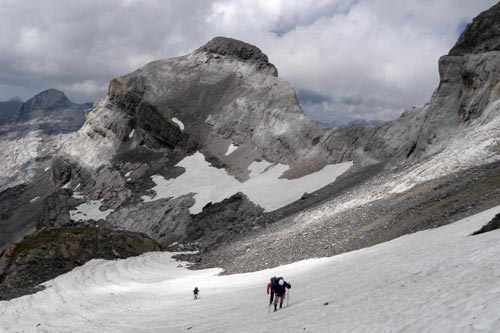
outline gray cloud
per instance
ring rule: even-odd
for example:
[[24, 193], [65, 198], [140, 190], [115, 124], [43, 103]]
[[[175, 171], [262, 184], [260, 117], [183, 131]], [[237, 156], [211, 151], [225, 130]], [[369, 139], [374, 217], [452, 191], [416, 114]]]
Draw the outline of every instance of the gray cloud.
[[426, 102], [438, 83], [437, 60], [451, 48], [465, 24], [480, 12], [494, 4], [496, 0], [411, 0], [397, 3], [390, 0], [306, 0], [298, 2], [279, 0], [233, 1], [225, 0], [173, 0], [169, 1], [153, 0], [80, 1], [60, 0], [43, 1], [33, 0], [0, 0], [0, 48], [0, 101], [15, 95], [27, 98], [44, 89], [51, 87], [63, 89], [71, 99], [81, 102], [92, 100], [106, 93], [107, 84], [112, 78], [132, 71], [152, 60], [177, 56], [190, 52], [215, 36], [222, 35], [243, 40], [259, 46], [277, 67], [282, 78], [291, 82], [298, 91], [298, 96], [307, 114], [312, 118], [326, 122], [344, 119], [391, 119], [397, 117], [403, 109]]

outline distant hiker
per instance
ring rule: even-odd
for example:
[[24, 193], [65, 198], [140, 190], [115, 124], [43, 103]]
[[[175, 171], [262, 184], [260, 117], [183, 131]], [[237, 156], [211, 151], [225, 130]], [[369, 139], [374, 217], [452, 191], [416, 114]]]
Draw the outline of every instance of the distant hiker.
[[276, 278], [275, 276], [270, 278], [270, 281], [267, 285], [267, 294], [271, 296], [270, 297], [269, 304], [271, 305], [273, 301], [274, 297], [274, 292], [272, 287], [273, 283]]
[[198, 287], [195, 287], [193, 291], [194, 296], [194, 300], [198, 299], [198, 295], [199, 291]]
[[280, 299], [280, 308], [282, 308], [282, 305], [285, 298], [287, 288], [290, 289], [291, 285], [282, 278], [284, 277], [278, 277], [273, 281], [272, 286], [273, 289], [275, 294], [274, 305], [274, 311], [277, 311], [277, 307], [278, 299]]

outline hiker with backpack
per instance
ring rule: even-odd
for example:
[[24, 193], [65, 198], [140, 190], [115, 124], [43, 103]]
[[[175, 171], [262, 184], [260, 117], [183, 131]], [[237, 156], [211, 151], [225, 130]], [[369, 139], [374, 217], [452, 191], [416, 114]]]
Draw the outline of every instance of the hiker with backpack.
[[195, 287], [193, 291], [194, 296], [194, 300], [198, 299], [198, 295], [199, 291], [198, 287]]
[[283, 277], [277, 277], [279, 278], [275, 278], [272, 284], [272, 288], [273, 288], [275, 294], [274, 305], [274, 312], [278, 311], [277, 310], [277, 307], [278, 299], [280, 299], [280, 308], [282, 308], [282, 305], [286, 295], [286, 289], [290, 289], [291, 288], [291, 284], [290, 284], [283, 279]]
[[269, 305], [270, 303], [270, 306], [273, 302], [274, 296], [274, 291], [272, 287], [273, 283], [276, 278], [275, 276], [270, 278], [270, 282], [267, 285], [267, 290], [266, 290], [268, 295], [270, 295]]

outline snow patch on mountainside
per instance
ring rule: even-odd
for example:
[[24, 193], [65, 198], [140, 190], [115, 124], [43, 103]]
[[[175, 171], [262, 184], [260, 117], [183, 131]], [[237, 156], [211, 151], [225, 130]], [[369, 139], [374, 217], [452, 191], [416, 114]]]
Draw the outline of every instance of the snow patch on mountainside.
[[183, 123], [178, 119], [175, 117], [171, 119], [173, 120], [172, 121], [177, 124], [182, 131], [183, 131], [185, 127]]
[[[138, 257], [115, 261], [93, 260], [81, 267], [46, 283], [47, 289], [36, 294], [0, 303], [0, 331], [99, 332], [108, 331], [131, 332], [226, 332], [296, 332], [410, 331], [415, 332], [500, 331], [500, 289], [498, 257], [500, 253], [500, 230], [471, 237], [467, 236], [488, 222], [500, 210], [499, 206], [450, 225], [405, 236], [373, 247], [328, 258], [312, 259], [253, 273], [219, 276], [220, 269], [192, 271], [185, 268], [185, 263], [173, 260], [170, 253], [150, 253]], [[282, 276], [293, 285], [283, 309], [268, 314], [268, 297], [264, 290], [270, 276]], [[200, 299], [193, 301], [192, 289], [196, 286], [200, 288]]]
[[151, 178], [157, 185], [152, 189], [157, 194], [151, 197], [143, 196], [143, 200], [147, 202], [172, 197], [176, 198], [189, 193], [195, 193], [194, 198], [196, 202], [190, 209], [190, 213], [195, 214], [199, 213], [206, 204], [210, 202], [215, 203], [229, 197], [238, 192], [242, 192], [248, 196], [251, 201], [268, 211], [272, 211], [282, 207], [298, 199], [306, 192], [310, 193], [332, 182], [340, 175], [346, 171], [352, 166], [352, 162], [348, 162], [326, 166], [322, 170], [300, 178], [289, 180], [280, 178], [289, 167], [282, 164], [272, 164], [266, 161], [254, 162], [249, 166], [250, 178], [244, 182], [240, 182], [224, 170], [213, 167], [206, 161], [204, 155], [198, 152], [182, 160], [176, 165], [187, 169], [182, 175], [176, 178], [167, 180], [162, 176], [156, 175]]
[[[83, 203], [75, 208], [74, 210], [70, 210], [70, 219], [74, 221], [96, 220], [106, 219], [107, 216], [115, 210], [111, 209], [108, 209], [104, 211], [100, 210], [102, 203], [102, 199], [98, 200], [92, 200], [89, 202]], [[82, 198], [78, 194], [75, 198]]]
[[226, 150], [225, 156], [227, 156], [231, 154], [233, 152], [238, 149], [238, 146], [233, 145], [235, 144], [230, 144], [230, 147], [229, 145], [227, 152]]

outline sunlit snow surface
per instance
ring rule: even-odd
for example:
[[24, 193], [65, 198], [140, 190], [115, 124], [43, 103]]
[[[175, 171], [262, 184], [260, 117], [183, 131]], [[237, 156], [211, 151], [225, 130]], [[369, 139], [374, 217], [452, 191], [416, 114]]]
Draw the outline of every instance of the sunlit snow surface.
[[[494, 332], [500, 330], [500, 267], [498, 260], [500, 253], [500, 230], [471, 237], [467, 236], [489, 221], [500, 210], [500, 206], [447, 226], [417, 233], [369, 248], [328, 258], [308, 260], [259, 272], [217, 277], [218, 269], [189, 271], [170, 258], [170, 253], [152, 253], [129, 259], [112, 261], [95, 260], [47, 283], [48, 290], [6, 302], [0, 302], [0, 331], [11, 332], [173, 332], [243, 332], [318, 332], [458, 332], [481, 331]], [[265, 289], [269, 276], [282, 275], [292, 284], [289, 306], [269, 315]], [[197, 285], [201, 291], [199, 300], [192, 300], [192, 290]]]
[[175, 117], [171, 119], [173, 120], [172, 121], [178, 125], [181, 130], [184, 130], [185, 126], [184, 125], [180, 120]]
[[238, 149], [238, 146], [234, 145], [235, 144], [230, 144], [230, 146], [228, 148], [227, 153], [226, 151], [225, 156], [228, 156], [229, 155]]
[[167, 180], [162, 176], [156, 175], [151, 178], [157, 184], [153, 189], [157, 195], [151, 197], [143, 196], [143, 201], [150, 201], [172, 197], [177, 197], [190, 193], [195, 193], [196, 204], [190, 208], [190, 213], [195, 214], [199, 213], [206, 204], [210, 202], [215, 203], [229, 197], [238, 192], [242, 192], [248, 196], [251, 201], [261, 206], [268, 212], [282, 207], [298, 199], [306, 192], [310, 193], [332, 182], [353, 164], [349, 162], [326, 166], [322, 170], [300, 178], [291, 180], [279, 178], [289, 167], [282, 164], [272, 164], [266, 161], [252, 163], [249, 168], [251, 172], [249, 180], [242, 183], [222, 169], [214, 168], [207, 162], [202, 154], [198, 152], [193, 155], [186, 157], [176, 165], [187, 169], [182, 175], [174, 179]]
[[[73, 210], [69, 211], [70, 215], [70, 219], [74, 221], [95, 220], [105, 219], [110, 213], [115, 210], [109, 209], [104, 211], [100, 210], [102, 203], [102, 199], [98, 200], [92, 200], [89, 202], [83, 203], [78, 206]], [[76, 192], [72, 197], [79, 198], [83, 197], [80, 193]]]

